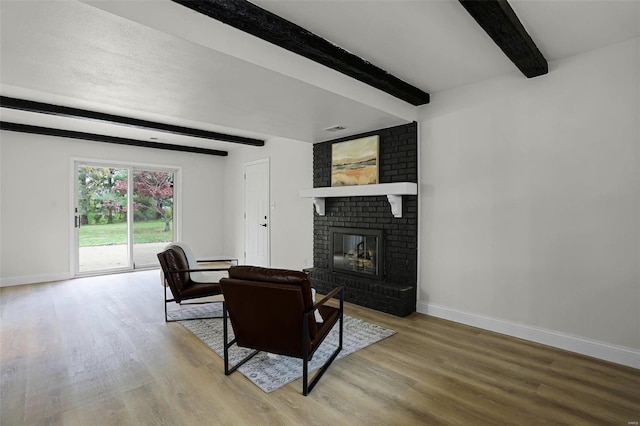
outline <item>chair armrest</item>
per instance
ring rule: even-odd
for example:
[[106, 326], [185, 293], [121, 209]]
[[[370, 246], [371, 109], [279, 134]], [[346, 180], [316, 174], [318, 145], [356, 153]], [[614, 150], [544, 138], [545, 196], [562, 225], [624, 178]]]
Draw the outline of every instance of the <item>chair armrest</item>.
[[312, 311], [316, 309], [320, 306], [326, 304], [329, 300], [333, 298], [340, 293], [343, 293], [343, 287], [337, 287], [322, 299], [314, 304], [311, 310], [313, 310]]
[[223, 267], [219, 268], [205, 268], [193, 269], [187, 270], [190, 272], [197, 272], [216, 271], [228, 271], [229, 269], [229, 267]]
[[196, 262], [199, 263], [207, 263], [226, 262], [238, 262], [238, 259], [234, 258], [220, 258], [218, 259], [197, 259]]
[[223, 268], [208, 268], [188, 269], [171, 269], [167, 272], [174, 274], [188, 272], [197, 272], [218, 271], [227, 271], [230, 269], [227, 267]]

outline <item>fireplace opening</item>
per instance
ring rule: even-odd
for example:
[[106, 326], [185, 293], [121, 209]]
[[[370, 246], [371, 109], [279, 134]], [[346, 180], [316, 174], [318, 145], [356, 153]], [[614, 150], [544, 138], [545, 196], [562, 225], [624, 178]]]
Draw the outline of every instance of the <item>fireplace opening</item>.
[[382, 230], [378, 230], [354, 228], [330, 228], [330, 245], [331, 249], [330, 258], [331, 271], [338, 272], [361, 275], [373, 278], [381, 279], [383, 275], [382, 272], [383, 258], [382, 245]]

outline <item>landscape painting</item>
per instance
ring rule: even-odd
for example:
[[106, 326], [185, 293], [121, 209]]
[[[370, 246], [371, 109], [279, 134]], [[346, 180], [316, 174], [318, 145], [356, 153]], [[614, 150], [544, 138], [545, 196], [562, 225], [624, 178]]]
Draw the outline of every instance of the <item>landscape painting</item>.
[[376, 184], [378, 183], [378, 166], [379, 144], [379, 135], [354, 140], [336, 143], [332, 144], [332, 160], [331, 187]]

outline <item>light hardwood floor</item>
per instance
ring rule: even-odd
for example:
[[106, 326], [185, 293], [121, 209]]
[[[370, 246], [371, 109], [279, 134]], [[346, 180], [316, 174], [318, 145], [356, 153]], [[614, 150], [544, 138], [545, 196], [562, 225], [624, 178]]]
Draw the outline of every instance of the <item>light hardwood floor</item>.
[[334, 363], [308, 398], [301, 395], [300, 379], [267, 395], [238, 373], [225, 377], [222, 359], [178, 323], [164, 324], [161, 286], [158, 271], [139, 272], [0, 289], [1, 322], [0, 363], [2, 377], [0, 419], [1, 426], [56, 424], [83, 425], [210, 425], [221, 424], [240, 425], [279, 424], [356, 425], [458, 424], [475, 425], [503, 424], [522, 425], [561, 424], [582, 425], [629, 425], [640, 421], [640, 371], [419, 314], [399, 318], [348, 304], [345, 313], [397, 330], [397, 334]]

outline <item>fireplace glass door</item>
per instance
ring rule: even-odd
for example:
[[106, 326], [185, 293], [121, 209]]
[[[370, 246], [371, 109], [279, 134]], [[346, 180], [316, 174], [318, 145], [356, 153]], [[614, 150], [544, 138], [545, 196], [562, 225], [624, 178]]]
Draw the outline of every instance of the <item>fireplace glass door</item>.
[[374, 277], [380, 277], [380, 268], [379, 259], [381, 259], [381, 231], [373, 230], [363, 230], [351, 228], [332, 228], [331, 237], [332, 235], [332, 270], [335, 272], [342, 272], [359, 274]]

